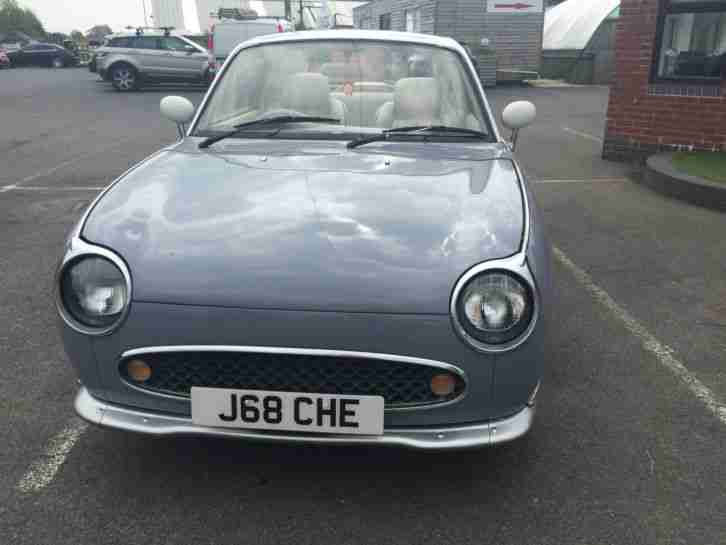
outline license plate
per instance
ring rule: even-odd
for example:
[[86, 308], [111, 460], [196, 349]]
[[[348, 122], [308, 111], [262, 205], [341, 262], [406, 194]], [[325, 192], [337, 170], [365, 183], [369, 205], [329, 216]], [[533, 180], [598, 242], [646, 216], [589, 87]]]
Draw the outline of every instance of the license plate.
[[231, 428], [362, 435], [383, 435], [384, 398], [379, 396], [357, 396], [282, 392], [193, 387], [191, 393], [192, 421], [198, 425]]

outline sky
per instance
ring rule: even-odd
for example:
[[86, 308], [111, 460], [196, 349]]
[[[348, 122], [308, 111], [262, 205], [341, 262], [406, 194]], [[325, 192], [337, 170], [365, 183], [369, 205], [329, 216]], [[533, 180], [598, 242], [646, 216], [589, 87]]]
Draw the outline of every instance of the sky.
[[[31, 8], [39, 18], [48, 32], [59, 32], [68, 33], [73, 30], [86, 31], [95, 25], [102, 24], [107, 24], [115, 31], [122, 30], [126, 25], [137, 26], [143, 26], [144, 18], [143, 3], [145, 3], [147, 15], [151, 15], [151, 0], [18, 0], [19, 4], [24, 7]], [[198, 25], [194, 0], [183, 0], [185, 11], [185, 17], [190, 30], [197, 30]], [[195, 17], [187, 17], [191, 12]]]
[[[106, 24], [110, 26], [113, 31], [121, 31], [127, 26], [144, 26], [144, 5], [148, 16], [152, 15], [151, 0], [18, 0], [19, 5], [32, 9], [42, 22], [47, 32], [62, 32], [67, 34], [74, 30], [86, 31], [95, 25]], [[185, 18], [186, 29], [192, 31], [199, 31], [199, 25], [195, 0], [182, 0]], [[355, 4], [341, 3], [338, 11], [349, 12]], [[259, 10], [260, 14], [264, 14], [261, 2], [251, 1], [250, 6]], [[232, 0], [219, 0], [219, 5], [233, 5], [237, 2]]]

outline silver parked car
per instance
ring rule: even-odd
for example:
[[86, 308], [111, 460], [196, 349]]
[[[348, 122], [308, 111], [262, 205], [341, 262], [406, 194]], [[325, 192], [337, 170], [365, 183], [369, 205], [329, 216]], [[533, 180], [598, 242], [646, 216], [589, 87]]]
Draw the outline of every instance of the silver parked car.
[[215, 63], [211, 54], [203, 47], [181, 35], [175, 35], [167, 31], [140, 31], [110, 35], [103, 46], [96, 50], [91, 66], [105, 80], [110, 81], [118, 91], [130, 91], [137, 90], [144, 85], [154, 83], [209, 83], [213, 77]]
[[[530, 188], [512, 153], [513, 144], [500, 137], [484, 93], [465, 50], [452, 39], [406, 33], [342, 30], [269, 35], [246, 42], [233, 52], [197, 112], [185, 98], [165, 97], [161, 113], [179, 123], [192, 122], [180, 141], [156, 153], [118, 179], [97, 198], [69, 236], [57, 273], [57, 304], [65, 348], [82, 381], [74, 408], [87, 421], [112, 428], [151, 434], [194, 434], [274, 441], [390, 445], [432, 449], [475, 447], [513, 440], [530, 430], [545, 358], [543, 326], [550, 299], [549, 249]], [[534, 121], [534, 105], [519, 101], [503, 111], [503, 124], [516, 130]], [[334, 84], [325, 74], [328, 63], [344, 64], [355, 79]]]

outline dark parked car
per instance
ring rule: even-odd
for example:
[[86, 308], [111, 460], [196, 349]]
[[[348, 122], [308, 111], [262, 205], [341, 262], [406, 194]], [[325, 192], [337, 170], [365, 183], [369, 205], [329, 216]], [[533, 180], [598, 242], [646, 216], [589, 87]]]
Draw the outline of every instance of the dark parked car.
[[1, 48], [0, 49], [0, 69], [6, 68], [10, 68], [11, 64], [11, 62], [6, 50]]
[[678, 54], [673, 75], [677, 77], [708, 78], [719, 78], [726, 74], [726, 53], [719, 55], [714, 53], [709, 55], [698, 52], [681, 52]]
[[40, 43], [33, 43], [9, 54], [12, 64], [18, 66], [43, 66], [59, 68], [78, 65], [78, 57], [70, 51], [60, 46], [54, 44]]

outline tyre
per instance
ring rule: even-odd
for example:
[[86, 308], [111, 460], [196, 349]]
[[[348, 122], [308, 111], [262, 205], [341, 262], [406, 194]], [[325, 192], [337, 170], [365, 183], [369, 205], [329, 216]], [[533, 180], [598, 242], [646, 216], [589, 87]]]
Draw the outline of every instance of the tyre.
[[111, 67], [111, 80], [115, 89], [121, 92], [129, 92], [138, 89], [138, 75], [135, 69], [131, 66], [127, 64], [119, 64]]
[[64, 66], [64, 64], [63, 59], [57, 57], [52, 60], [52, 67], [57, 69], [58, 68], [63, 68]]

